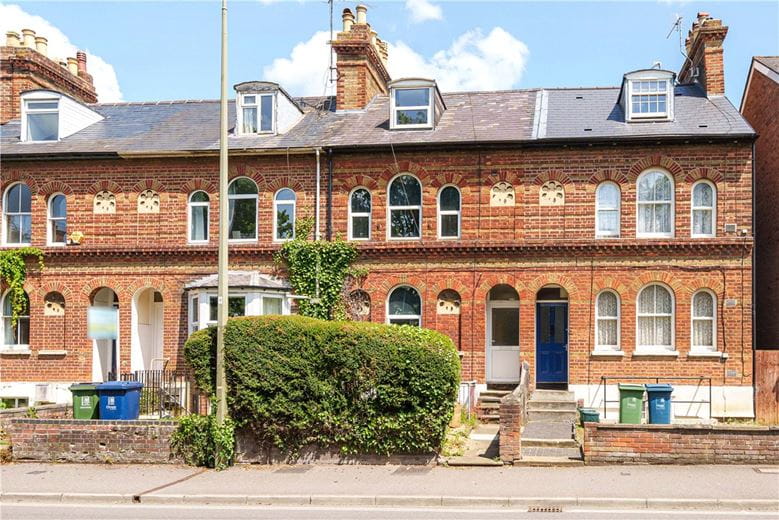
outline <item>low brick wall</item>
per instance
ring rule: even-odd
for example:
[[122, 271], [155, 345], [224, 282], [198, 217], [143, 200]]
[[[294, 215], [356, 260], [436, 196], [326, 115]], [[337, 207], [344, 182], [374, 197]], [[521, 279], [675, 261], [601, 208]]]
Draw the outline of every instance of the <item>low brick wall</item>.
[[55, 419], [11, 419], [6, 425], [6, 431], [10, 439], [14, 461], [74, 462], [83, 463], [169, 463], [176, 462], [170, 452], [170, 438], [177, 426], [177, 422], [148, 420], [130, 421], [114, 421]]
[[[48, 405], [42, 405], [34, 407], [36, 418], [63, 419], [72, 417], [72, 405], [68, 404], [52, 404]], [[13, 419], [22, 418], [27, 418], [28, 413], [30, 413], [30, 407], [21, 407], [19, 408], [0, 409], [0, 430], [5, 429], [6, 425]]]
[[642, 464], [779, 464], [779, 427], [712, 425], [640, 425], [585, 423], [584, 438], [584, 456], [586, 464], [617, 464], [621, 463]]

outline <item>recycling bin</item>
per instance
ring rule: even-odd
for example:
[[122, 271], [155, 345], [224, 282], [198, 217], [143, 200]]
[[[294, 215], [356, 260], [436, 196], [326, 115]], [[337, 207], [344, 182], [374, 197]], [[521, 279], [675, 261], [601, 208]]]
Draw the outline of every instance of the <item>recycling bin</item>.
[[649, 424], [670, 424], [672, 417], [672, 407], [671, 396], [673, 389], [672, 385], [668, 384], [647, 384], [646, 386], [648, 405]]
[[98, 407], [99, 399], [95, 383], [77, 383], [68, 387], [72, 394], [73, 410], [73, 419], [84, 419], [89, 420], [94, 419], [98, 419]]
[[579, 408], [580, 418], [582, 425], [586, 422], [595, 422], [595, 423], [599, 422], [599, 411], [595, 409], [589, 408]]
[[140, 405], [140, 396], [142, 387], [142, 383], [133, 381], [111, 381], [97, 385], [97, 389], [99, 396], [99, 415], [101, 420], [135, 420], [139, 418]]
[[630, 384], [619, 384], [620, 399], [619, 422], [625, 424], [641, 424], [642, 411], [643, 407], [643, 401], [644, 385]]

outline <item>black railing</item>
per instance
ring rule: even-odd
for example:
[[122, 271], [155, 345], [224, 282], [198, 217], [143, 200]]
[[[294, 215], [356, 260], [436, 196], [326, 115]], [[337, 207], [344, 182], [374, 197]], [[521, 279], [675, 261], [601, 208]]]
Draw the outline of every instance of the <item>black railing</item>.
[[161, 370], [141, 370], [133, 372], [121, 374], [120, 381], [135, 381], [143, 384], [140, 400], [140, 415], [155, 415], [161, 418], [181, 415], [198, 408], [193, 406], [197, 397], [194, 391], [194, 387], [185, 373]]
[[[607, 385], [609, 380], [625, 383], [633, 381], [654, 381], [654, 383], [677, 381], [697, 381], [697, 387], [700, 388], [706, 381], [708, 388], [708, 400], [703, 399], [693, 400], [682, 400], [672, 399], [672, 404], [695, 404], [708, 405], [709, 419], [712, 418], [712, 378], [699, 376], [693, 377], [646, 377], [624, 376], [602, 376], [600, 386], [603, 386], [603, 417], [606, 417], [608, 403], [619, 403], [620, 399], [612, 400], [607, 400]], [[645, 401], [641, 405], [647, 405]]]

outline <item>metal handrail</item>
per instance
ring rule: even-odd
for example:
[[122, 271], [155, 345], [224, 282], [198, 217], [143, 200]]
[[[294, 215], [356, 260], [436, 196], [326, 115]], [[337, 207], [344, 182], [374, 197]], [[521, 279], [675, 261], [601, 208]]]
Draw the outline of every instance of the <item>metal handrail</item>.
[[[708, 400], [673, 400], [672, 403], [685, 404], [708, 404], [709, 418], [712, 419], [712, 378], [701, 376], [675, 377], [653, 376], [655, 377], [623, 376], [601, 376], [601, 384], [603, 387], [603, 417], [606, 417], [608, 403], [619, 403], [620, 399], [614, 400], [607, 400], [607, 380], [614, 380], [629, 381], [633, 380], [652, 381], [658, 383], [668, 381], [698, 381], [698, 386], [704, 381], [708, 381]], [[642, 411], [647, 402], [642, 399]]]

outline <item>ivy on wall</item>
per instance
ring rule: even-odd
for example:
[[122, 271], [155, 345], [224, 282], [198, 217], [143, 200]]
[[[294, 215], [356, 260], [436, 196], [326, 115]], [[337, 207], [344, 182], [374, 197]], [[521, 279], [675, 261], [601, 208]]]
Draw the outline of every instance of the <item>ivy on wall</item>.
[[0, 251], [0, 279], [8, 288], [10, 292], [12, 311], [12, 325], [16, 324], [18, 317], [25, 309], [27, 305], [27, 301], [24, 289], [24, 284], [27, 274], [26, 258], [31, 257], [37, 257], [39, 268], [43, 269], [44, 265], [43, 260], [43, 253], [39, 248], [29, 247], [18, 248]]
[[299, 314], [320, 319], [339, 320], [347, 318], [343, 297], [343, 288], [348, 278], [359, 278], [365, 274], [352, 267], [359, 253], [354, 245], [338, 237], [330, 241], [310, 239], [314, 222], [311, 217], [297, 220], [295, 238], [285, 243], [275, 258], [277, 262], [286, 266], [292, 287], [296, 294], [310, 297], [299, 301]]

